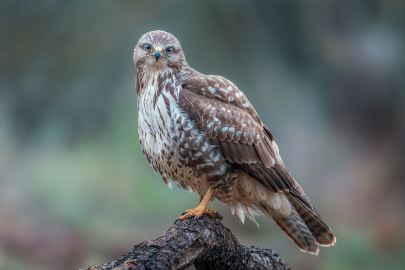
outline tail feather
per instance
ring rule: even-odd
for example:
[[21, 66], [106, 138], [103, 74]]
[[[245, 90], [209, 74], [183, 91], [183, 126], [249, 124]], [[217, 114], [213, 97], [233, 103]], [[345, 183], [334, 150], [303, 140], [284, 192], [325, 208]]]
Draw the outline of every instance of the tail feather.
[[259, 208], [268, 218], [274, 220], [275, 222], [286, 234], [297, 246], [300, 250], [314, 254], [318, 255], [319, 249], [319, 245], [316, 240], [313, 236], [305, 223], [294, 208], [291, 208], [291, 212], [288, 216], [282, 215], [276, 212], [270, 207], [264, 204], [260, 204]]
[[292, 192], [281, 192], [275, 193], [267, 188], [254, 178], [242, 171], [239, 174], [239, 180], [236, 187], [237, 191], [234, 200], [227, 202], [233, 213], [236, 212], [243, 222], [245, 214], [256, 223], [254, 217], [257, 209], [270, 219], [274, 220], [276, 223], [299, 248], [300, 250], [314, 254], [318, 254], [320, 246], [329, 246], [334, 244], [336, 239], [329, 227], [322, 221], [319, 215], [303, 191], [298, 187]]
[[318, 243], [322, 246], [327, 246], [334, 245], [336, 239], [330, 228], [326, 225], [316, 213], [310, 209], [303, 203], [301, 201], [290, 195], [287, 196], [290, 202], [296, 210], [299, 215], [313, 235]]

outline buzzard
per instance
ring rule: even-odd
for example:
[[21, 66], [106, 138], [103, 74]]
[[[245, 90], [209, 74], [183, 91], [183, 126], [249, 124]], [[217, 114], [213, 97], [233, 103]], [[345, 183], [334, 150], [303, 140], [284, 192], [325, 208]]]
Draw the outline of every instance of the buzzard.
[[319, 253], [319, 246], [329, 246], [335, 244], [335, 237], [330, 229], [322, 220], [319, 214], [299, 185], [292, 177], [281, 159], [278, 148], [272, 135], [246, 97], [231, 81], [219, 76], [201, 74], [189, 66], [179, 42], [172, 34], [162, 31], [152, 31], [143, 35], [134, 49], [134, 64], [138, 71], [136, 77], [136, 87], [138, 98], [138, 126], [139, 140], [145, 157], [156, 173], [160, 174], [167, 185], [171, 188], [171, 180], [185, 190], [197, 192], [200, 196], [199, 206], [185, 212], [180, 219], [191, 217], [199, 218], [203, 214], [212, 214], [216, 211], [206, 208], [207, 204], [215, 198], [228, 205], [232, 212], [237, 214], [243, 222], [246, 215], [254, 221], [254, 215], [261, 212], [276, 223], [301, 250], [315, 254]]

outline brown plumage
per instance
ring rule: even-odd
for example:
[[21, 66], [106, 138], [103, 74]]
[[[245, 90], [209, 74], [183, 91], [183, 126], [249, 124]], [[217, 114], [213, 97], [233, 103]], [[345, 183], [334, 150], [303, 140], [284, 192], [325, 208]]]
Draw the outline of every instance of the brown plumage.
[[298, 184], [292, 177], [283, 163], [273, 137], [243, 93], [230, 81], [220, 76], [204, 75], [192, 69], [188, 64], [178, 40], [170, 34], [162, 31], [153, 31], [142, 36], [134, 51], [134, 62], [138, 71], [136, 79], [138, 98], [138, 127], [141, 146], [148, 161], [170, 187], [170, 180], [185, 189], [198, 192], [201, 197], [199, 207], [188, 212], [183, 218], [194, 215], [199, 216], [207, 211], [205, 207], [208, 202], [216, 198], [230, 207], [232, 212], [236, 212], [243, 222], [245, 214], [254, 221], [254, 215], [258, 211], [273, 219], [301, 250], [317, 254], [319, 250], [319, 245], [328, 246], [335, 242], [335, 237]]

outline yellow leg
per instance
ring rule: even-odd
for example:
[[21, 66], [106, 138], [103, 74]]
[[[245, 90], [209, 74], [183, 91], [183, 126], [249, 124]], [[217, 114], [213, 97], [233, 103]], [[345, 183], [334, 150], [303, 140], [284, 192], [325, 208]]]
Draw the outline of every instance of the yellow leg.
[[213, 193], [212, 189], [210, 188], [209, 188], [204, 197], [196, 208], [188, 210], [185, 211], [185, 214], [178, 218], [178, 220], [183, 220], [190, 217], [195, 217], [196, 220], [204, 214], [207, 214], [216, 217], [216, 211], [211, 209], [206, 208], [209, 201]]

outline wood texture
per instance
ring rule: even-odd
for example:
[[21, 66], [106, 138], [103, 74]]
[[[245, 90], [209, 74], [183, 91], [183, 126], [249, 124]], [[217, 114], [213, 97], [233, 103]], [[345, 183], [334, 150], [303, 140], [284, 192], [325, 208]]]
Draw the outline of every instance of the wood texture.
[[167, 269], [186, 269], [193, 264], [197, 270], [220, 269], [267, 269], [282, 270], [291, 269], [289, 265], [282, 260], [277, 252], [272, 250], [253, 247], [249, 247], [241, 245], [231, 232], [220, 223], [222, 217], [218, 214], [216, 218], [205, 215], [197, 220], [191, 218], [178, 222], [167, 230], [164, 234], [155, 240], [143, 242], [137, 245], [120, 258], [110, 263], [88, 268], [86, 270], [110, 270]]

